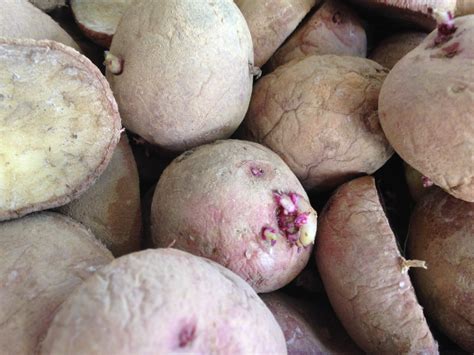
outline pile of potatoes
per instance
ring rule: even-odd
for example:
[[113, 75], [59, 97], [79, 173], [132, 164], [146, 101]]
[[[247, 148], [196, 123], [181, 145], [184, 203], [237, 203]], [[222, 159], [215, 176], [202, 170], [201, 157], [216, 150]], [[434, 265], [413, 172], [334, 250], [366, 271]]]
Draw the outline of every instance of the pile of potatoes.
[[0, 13], [0, 354], [403, 354], [474, 353], [474, 6], [467, 1], [331, 0], [102, 0], [5, 0]]

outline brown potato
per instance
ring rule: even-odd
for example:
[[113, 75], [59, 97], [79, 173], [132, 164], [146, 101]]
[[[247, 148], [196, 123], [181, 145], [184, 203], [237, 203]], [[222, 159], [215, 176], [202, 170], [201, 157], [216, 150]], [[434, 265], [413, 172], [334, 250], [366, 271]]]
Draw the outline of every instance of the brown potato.
[[416, 263], [404, 259], [400, 254], [395, 238], [380, 202], [373, 177], [361, 177], [341, 186], [331, 198], [321, 214], [316, 247], [316, 262], [330, 301], [337, 315], [353, 340], [367, 353], [380, 354], [386, 353], [395, 354], [437, 354], [437, 347], [416, 297], [407, 272], [409, 267]]
[[422, 196], [431, 190], [432, 184], [429, 180], [416, 170], [408, 164], [404, 163], [405, 176], [408, 188], [411, 196], [414, 201], [419, 201]]
[[124, 355], [143, 354], [287, 354], [284, 336], [274, 317], [248, 284], [232, 272], [209, 260], [173, 249], [158, 249], [134, 253], [117, 259], [90, 278], [63, 304], [55, 317], [41, 348], [41, 354], [73, 354], [77, 355], [104, 354]]
[[0, 220], [4, 220], [19, 217], [35, 211], [61, 206], [78, 197], [90, 187], [107, 167], [120, 136], [121, 124], [117, 106], [107, 82], [98, 69], [86, 58], [74, 50], [57, 42], [10, 39], [0, 39], [0, 142]]
[[434, 320], [441, 330], [466, 351], [474, 354], [474, 205], [454, 198], [441, 190], [437, 189], [422, 197], [416, 206], [411, 218], [408, 241], [408, 251], [411, 257], [427, 261], [428, 270], [414, 270], [414, 286], [427, 315]]
[[323, 56], [309, 56], [286, 64], [257, 82], [248, 113], [244, 122], [244, 135], [250, 139], [265, 145], [278, 154], [288, 165], [297, 176], [306, 189], [324, 190], [332, 188], [354, 177], [367, 173], [373, 173], [389, 159], [393, 152], [380, 127], [377, 111], [379, 90], [386, 75], [386, 70], [375, 62], [362, 58], [325, 55]]
[[56, 213], [44, 212], [12, 221], [0, 223], [0, 353], [5, 354], [29, 355], [34, 354], [39, 340], [44, 336], [57, 309], [72, 291], [99, 268], [113, 260], [112, 255], [88, 230], [74, 220]]
[[[66, 0], [27, 0], [35, 6], [44, 11], [48, 12], [60, 7], [66, 6]], [[21, 0], [8, 0], [12, 2], [14, 1], [18, 2]]]

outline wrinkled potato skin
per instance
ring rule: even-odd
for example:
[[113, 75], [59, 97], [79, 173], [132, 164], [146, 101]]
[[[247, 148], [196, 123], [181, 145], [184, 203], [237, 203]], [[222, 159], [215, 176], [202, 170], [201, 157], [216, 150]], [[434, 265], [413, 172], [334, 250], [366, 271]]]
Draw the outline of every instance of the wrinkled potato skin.
[[94, 185], [89, 189], [78, 199], [60, 208], [60, 212], [80, 222], [90, 229], [97, 238], [116, 256], [120, 256], [138, 250], [140, 246], [140, 237], [142, 228], [139, 183], [137, 167], [126, 135], [124, 133], [115, 150], [111, 160], [107, 168]]
[[393, 152], [382, 131], [377, 114], [378, 95], [387, 71], [374, 62], [362, 58], [325, 55], [323, 56], [309, 56], [300, 60], [294, 60], [259, 80], [256, 85], [248, 113], [244, 122], [244, 135], [249, 139], [267, 146], [279, 155], [298, 177], [306, 189], [326, 190], [336, 186], [356, 176], [373, 173], [389, 159]]
[[362, 177], [341, 186], [331, 198], [322, 213], [316, 243], [316, 259], [319, 271], [332, 306], [351, 337], [365, 352], [377, 354], [384, 353], [416, 353], [437, 354], [437, 345], [430, 332], [421, 308], [418, 303], [408, 275], [401, 272], [401, 257], [394, 236], [379, 200], [373, 177]]
[[[405, 161], [440, 187], [457, 198], [474, 203], [474, 95], [474, 67], [472, 63], [474, 56], [474, 15], [456, 18], [455, 24], [458, 28], [450, 40], [432, 48], [438, 31], [434, 31], [415, 49], [398, 62], [387, 77], [382, 87], [379, 100], [379, 112], [381, 124], [386, 136], [395, 150]], [[407, 87], [407, 79], [411, 83]]]
[[263, 66], [272, 55], [285, 40], [296, 28], [312, 7], [321, 2], [321, 0], [267, 0], [263, 1], [249, 0], [235, 0], [236, 5], [239, 7], [247, 22], [252, 36], [255, 56], [255, 65], [259, 67]]
[[56, 213], [45, 212], [0, 224], [0, 325], [0, 348], [2, 354], [34, 354], [39, 340], [44, 336], [57, 309], [70, 293], [97, 269], [113, 260], [111, 253], [95, 239], [93, 235], [80, 224], [69, 218]]
[[[185, 153], [173, 161], [164, 172], [159, 181], [153, 198], [151, 216], [151, 230], [153, 241], [157, 247], [166, 247], [170, 245], [197, 255], [209, 258], [232, 270], [245, 280], [258, 292], [268, 292], [281, 288], [295, 278], [307, 263], [312, 249], [312, 245], [299, 251], [283, 237], [273, 246], [261, 236], [262, 227], [278, 228], [276, 213], [277, 206], [272, 193], [278, 190], [297, 193], [307, 200], [307, 195], [295, 176], [278, 156], [266, 148], [255, 143], [233, 140], [226, 140], [207, 145]], [[261, 176], [255, 176], [250, 172], [253, 167], [262, 169], [265, 173]]]
[[372, 60], [389, 69], [392, 69], [397, 62], [408, 53], [415, 48], [426, 38], [427, 34], [422, 32], [402, 32], [388, 37], [379, 43], [371, 53], [369, 57]]
[[292, 60], [302, 58], [308, 55], [321, 55], [328, 54], [366, 57], [367, 51], [367, 41], [366, 34], [360, 19], [357, 14], [341, 2], [336, 0], [332, 0], [324, 3], [304, 25], [296, 31], [289, 39], [272, 57], [270, 61], [273, 69]]
[[470, 353], [474, 353], [474, 225], [474, 204], [458, 200], [441, 190], [436, 189], [423, 197], [416, 206], [411, 218], [408, 242], [408, 249], [411, 258], [425, 260], [429, 270], [414, 270], [414, 285], [420, 298], [420, 302], [424, 307], [427, 315], [435, 321], [442, 331], [465, 350]]
[[[251, 288], [238, 276], [210, 260], [198, 257], [173, 249], [159, 249], [130, 254], [114, 261], [85, 282], [62, 306], [55, 318], [43, 344], [41, 354], [114, 354], [118, 355], [141, 354], [169, 354], [173, 353], [202, 354], [287, 354], [284, 336], [272, 314]], [[187, 341], [181, 338], [183, 333]]]
[[139, 0], [125, 12], [113, 38], [110, 53], [124, 60], [123, 72], [117, 76], [108, 71], [107, 76], [116, 97], [125, 127], [142, 137], [150, 143], [170, 151], [180, 152], [199, 145], [230, 136], [237, 128], [245, 116], [251, 96], [253, 80], [251, 69], [253, 65], [253, 50], [251, 36], [244, 18], [232, 0], [202, 0], [190, 1], [168, 0]]

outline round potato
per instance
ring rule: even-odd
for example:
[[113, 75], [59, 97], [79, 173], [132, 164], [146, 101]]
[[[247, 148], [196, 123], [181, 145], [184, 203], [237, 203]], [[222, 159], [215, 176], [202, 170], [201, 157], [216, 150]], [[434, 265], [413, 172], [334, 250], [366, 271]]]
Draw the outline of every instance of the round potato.
[[172, 249], [158, 249], [131, 254], [117, 259], [90, 278], [63, 304], [55, 317], [42, 346], [41, 354], [155, 354], [185, 353], [190, 354], [287, 354], [284, 336], [272, 314], [251, 288], [238, 276], [210, 260]]
[[113, 257], [107, 249], [97, 241], [93, 235], [81, 225], [69, 218], [56, 213], [45, 212], [0, 224], [0, 348], [2, 354], [14, 354], [23, 355], [34, 354], [39, 340], [44, 336], [57, 309], [72, 291], [99, 268], [112, 261]]
[[381, 129], [377, 113], [378, 97], [381, 86], [387, 71], [378, 64], [367, 59], [329, 55], [317, 56], [313, 55], [287, 63], [257, 82], [249, 109], [244, 124], [244, 133], [245, 137], [269, 147], [283, 159], [297, 176], [306, 189], [323, 190], [333, 188], [352, 178], [365, 173], [373, 173], [389, 159], [393, 152]]
[[149, 142], [169, 151], [181, 151], [231, 135], [243, 120], [250, 100], [253, 80], [253, 50], [251, 36], [245, 20], [235, 4], [230, 0], [200, 0], [190, 1], [168, 0], [138, 0], [131, 6], [122, 18], [113, 39], [109, 54], [106, 58], [107, 76], [116, 97], [125, 126]]
[[316, 213], [312, 208], [305, 192], [295, 176], [279, 157], [268, 149], [255, 143], [235, 140], [227, 140], [200, 147], [182, 154], [167, 167], [160, 179], [154, 193], [151, 214], [151, 232], [154, 243], [159, 247], [173, 246], [196, 255], [207, 257], [223, 265], [236, 273], [249, 283], [258, 292], [268, 292], [281, 288], [295, 278], [308, 262], [316, 230]]
[[423, 266], [422, 262], [404, 259], [400, 254], [396, 241], [379, 199], [373, 177], [362, 177], [342, 185], [331, 198], [321, 214], [316, 247], [316, 262], [330, 301], [337, 315], [351, 337], [365, 352], [375, 354], [437, 354], [437, 345], [426, 322], [422, 309], [417, 300], [407, 271], [410, 266], [418, 265]]
[[425, 260], [429, 270], [414, 270], [414, 285], [427, 315], [434, 320], [441, 330], [466, 351], [474, 354], [474, 208], [474, 204], [459, 200], [437, 189], [422, 197], [416, 206], [411, 218], [408, 241], [408, 251], [411, 257]]

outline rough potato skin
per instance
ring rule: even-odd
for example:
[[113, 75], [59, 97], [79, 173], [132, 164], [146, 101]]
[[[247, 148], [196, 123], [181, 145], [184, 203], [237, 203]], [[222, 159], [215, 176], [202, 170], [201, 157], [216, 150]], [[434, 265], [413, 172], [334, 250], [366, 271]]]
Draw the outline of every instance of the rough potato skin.
[[44, 212], [0, 224], [0, 341], [1, 354], [33, 355], [40, 339], [44, 336], [57, 309], [72, 291], [99, 268], [113, 260], [110, 252], [96, 240], [94, 236], [80, 224], [69, 218], [56, 213]]
[[394, 236], [379, 200], [373, 177], [361, 177], [341, 186], [331, 198], [322, 213], [317, 237], [316, 258], [318, 268], [330, 301], [337, 315], [353, 340], [367, 353], [382, 354], [437, 354], [437, 345], [430, 332], [421, 308], [418, 303], [408, 274], [401, 271], [402, 261]]
[[[203, 146], [185, 153], [173, 161], [166, 169], [160, 179], [154, 193], [151, 214], [151, 231], [154, 244], [159, 247], [173, 246], [193, 254], [209, 258], [232, 270], [246, 281], [258, 292], [269, 292], [281, 288], [295, 278], [307, 263], [313, 246], [302, 248], [292, 245], [282, 236], [273, 246], [262, 238], [262, 229], [267, 226], [278, 230], [276, 211], [277, 207], [273, 195], [274, 191], [295, 192], [307, 201], [307, 195], [295, 176], [278, 156], [263, 146], [249, 142], [234, 140], [226, 140]], [[252, 174], [252, 170], [262, 172], [261, 176]]]
[[459, 200], [445, 193], [439, 188], [422, 197], [416, 207], [411, 218], [408, 242], [408, 249], [410, 257], [427, 261], [428, 270], [414, 270], [414, 285], [427, 315], [434, 320], [441, 330], [465, 350], [474, 354], [474, 204]]
[[110, 53], [123, 60], [123, 72], [117, 76], [107, 71], [107, 76], [116, 97], [125, 126], [149, 142], [170, 151], [181, 151], [222, 138], [229, 137], [237, 128], [245, 116], [251, 96], [253, 77], [253, 50], [251, 36], [244, 18], [232, 0], [199, 0], [191, 1], [169, 0], [139, 0], [125, 12], [113, 38]]
[[168, 354], [172, 353], [203, 354], [287, 354], [284, 336], [272, 314], [247, 283], [232, 272], [207, 259], [194, 256], [184, 252], [167, 248], [134, 253], [117, 259], [88, 280], [64, 303], [55, 318], [42, 345], [41, 354], [117, 354]]
[[126, 134], [123, 134], [115, 150], [111, 160], [107, 168], [94, 185], [79, 198], [66, 205], [59, 208], [60, 212], [80, 222], [90, 229], [93, 233], [115, 256], [119, 256], [136, 251], [140, 248], [140, 239], [142, 227], [141, 220], [141, 210], [138, 171]]
[[440, 187], [457, 198], [474, 203], [474, 97], [472, 93], [474, 89], [474, 67], [472, 63], [474, 56], [474, 15], [457, 18], [455, 22], [457, 29], [451, 38], [435, 46], [435, 40], [438, 36], [438, 30], [434, 31], [415, 49], [398, 62], [387, 77], [382, 87], [379, 100], [379, 112], [381, 124], [386, 136], [395, 150], [405, 161]]
[[373, 173], [389, 159], [393, 152], [381, 129], [377, 113], [378, 97], [381, 85], [386, 75], [386, 70], [371, 60], [354, 57], [343, 57], [331, 55], [317, 56], [313, 55], [287, 63], [257, 82], [248, 113], [244, 122], [244, 135], [251, 140], [264, 144], [278, 154], [288, 165], [300, 180], [306, 189], [326, 190], [336, 186], [358, 175]]
[[75, 42], [53, 19], [31, 4], [26, 0], [6, 0], [2, 1], [0, 15], [0, 37], [15, 38], [27, 38], [39, 40], [46, 39], [57, 41], [73, 48], [79, 50], [79, 46]]
[[246, 0], [235, 0], [236, 4], [239, 8], [247, 21], [252, 37], [255, 55], [255, 65], [259, 67], [263, 66], [272, 55], [285, 40], [296, 28], [312, 7], [321, 2], [321, 0], [268, 0], [264, 1]]
[[415, 48], [426, 38], [427, 34], [423, 32], [403, 32], [388, 37], [379, 43], [371, 53], [369, 57], [372, 60], [389, 69], [392, 69], [397, 62], [408, 53]]
[[321, 55], [328, 54], [366, 57], [367, 51], [367, 40], [365, 30], [360, 19], [355, 12], [344, 4], [336, 0], [332, 0], [324, 3], [311, 17], [307, 22], [296, 31], [289, 39], [272, 57], [270, 61], [273, 69], [292, 60], [302, 58], [308, 55]]

